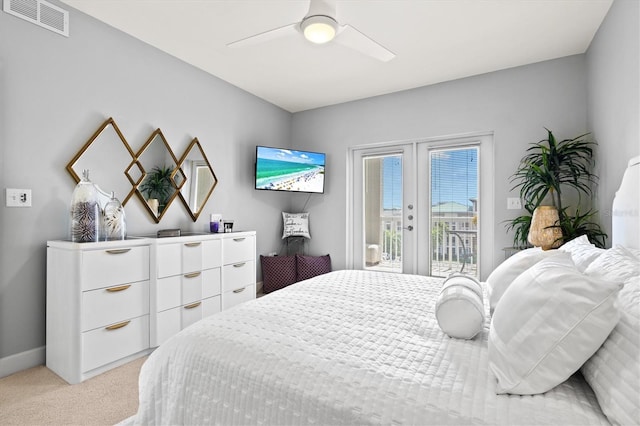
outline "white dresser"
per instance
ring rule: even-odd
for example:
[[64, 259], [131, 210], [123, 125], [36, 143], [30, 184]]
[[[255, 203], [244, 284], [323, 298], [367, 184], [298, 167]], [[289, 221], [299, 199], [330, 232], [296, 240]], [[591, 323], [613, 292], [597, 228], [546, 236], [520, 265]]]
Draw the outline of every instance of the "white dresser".
[[255, 285], [256, 271], [255, 259], [256, 253], [255, 231], [214, 234], [200, 234], [153, 239], [151, 247], [150, 340], [151, 347], [156, 347], [184, 328], [203, 318], [256, 297]]
[[129, 239], [131, 240], [93, 243], [74, 243], [66, 241], [48, 241], [47, 248], [46, 366], [71, 384], [77, 383], [149, 352], [150, 241], [144, 239]]
[[87, 243], [74, 243], [67, 241], [47, 241], [47, 293], [46, 366], [68, 382], [74, 384], [147, 354], [171, 336], [200, 319], [256, 297], [256, 236], [254, 231], [243, 232], [214, 234], [196, 234], [177, 237], [157, 238], [135, 237], [122, 241]]

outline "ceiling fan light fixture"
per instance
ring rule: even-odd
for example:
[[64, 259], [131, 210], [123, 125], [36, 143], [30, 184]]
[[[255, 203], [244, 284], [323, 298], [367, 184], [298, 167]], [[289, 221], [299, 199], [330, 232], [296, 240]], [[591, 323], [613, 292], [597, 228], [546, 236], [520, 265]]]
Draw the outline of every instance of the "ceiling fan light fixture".
[[318, 44], [323, 44], [332, 40], [336, 34], [338, 26], [337, 22], [331, 17], [324, 15], [315, 15], [305, 18], [301, 23], [301, 28], [306, 39], [311, 42]]

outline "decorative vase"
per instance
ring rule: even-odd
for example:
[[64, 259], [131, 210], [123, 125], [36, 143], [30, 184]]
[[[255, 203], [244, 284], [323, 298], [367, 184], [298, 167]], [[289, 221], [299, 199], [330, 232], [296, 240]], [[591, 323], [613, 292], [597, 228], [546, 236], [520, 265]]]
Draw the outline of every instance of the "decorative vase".
[[559, 224], [559, 214], [557, 209], [552, 206], [539, 206], [534, 210], [528, 235], [528, 240], [534, 247], [540, 247], [544, 250], [554, 249], [560, 247], [563, 243], [563, 237], [562, 230]]
[[114, 192], [112, 192], [110, 201], [104, 206], [104, 228], [105, 238], [107, 241], [116, 240], [122, 240], [126, 239], [126, 220], [124, 208], [120, 202], [115, 196]]
[[154, 198], [149, 198], [147, 201], [148, 204], [151, 210], [155, 216], [158, 216], [159, 203], [158, 199]]
[[95, 186], [89, 179], [89, 170], [83, 170], [82, 180], [76, 186], [73, 192], [70, 208], [70, 233], [71, 241], [76, 242], [94, 242], [98, 241], [99, 237], [101, 218], [101, 211], [98, 199], [98, 192]]

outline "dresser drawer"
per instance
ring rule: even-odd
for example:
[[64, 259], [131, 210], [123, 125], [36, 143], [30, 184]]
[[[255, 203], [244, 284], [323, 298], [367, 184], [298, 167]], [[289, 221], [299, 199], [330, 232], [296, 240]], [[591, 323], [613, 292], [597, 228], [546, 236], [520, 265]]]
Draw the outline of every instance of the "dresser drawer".
[[241, 288], [226, 292], [222, 294], [222, 311], [244, 302], [255, 299], [256, 295], [255, 284], [251, 284]]
[[221, 240], [217, 239], [215, 240], [211, 240], [203, 241], [203, 248], [202, 253], [203, 257], [202, 262], [202, 269], [210, 269], [222, 266], [222, 245]]
[[183, 329], [203, 318], [203, 308], [212, 309], [208, 302], [205, 306], [202, 301], [177, 307], [158, 313], [157, 318], [156, 344], [159, 345]]
[[127, 284], [139, 281], [144, 281], [149, 279], [149, 246], [143, 247], [130, 247], [118, 249], [93, 250], [82, 253], [82, 262], [80, 274], [80, 280], [82, 284], [82, 290], [89, 290], [122, 284]]
[[209, 269], [221, 266], [221, 240], [207, 240], [160, 245], [157, 249], [157, 276], [161, 278], [205, 269]]
[[120, 321], [145, 315], [149, 313], [149, 281], [144, 281], [131, 284], [110, 287], [83, 292], [82, 297], [82, 331], [86, 331], [90, 330]]
[[169, 277], [164, 278], [157, 280], [157, 310], [161, 311], [185, 304], [192, 303], [198, 301], [202, 298], [202, 272], [196, 272], [187, 274]]
[[182, 273], [182, 249], [181, 244], [175, 243], [177, 244], [166, 244], [158, 246], [156, 252], [156, 268], [157, 276], [161, 278], [164, 277], [178, 275]]
[[[154, 345], [159, 346], [172, 336], [178, 333], [181, 329], [181, 307], [177, 307], [172, 309], [166, 310], [158, 313], [156, 319], [156, 332]], [[152, 341], [154, 340], [152, 336]]]
[[227, 265], [228, 264], [240, 262], [253, 259], [255, 258], [255, 236], [249, 236], [247, 237], [227, 238], [223, 239], [223, 264]]
[[90, 331], [82, 333], [82, 371], [85, 372], [149, 348], [149, 316], [145, 315], [122, 323], [114, 324], [109, 327], [103, 327]]
[[220, 312], [221, 310], [221, 297], [222, 296], [218, 295], [213, 297], [207, 298], [202, 300], [202, 319]]
[[217, 267], [209, 270], [202, 271], [203, 278], [202, 283], [202, 298], [208, 298], [213, 296], [220, 295], [221, 291], [221, 268]]
[[224, 265], [223, 274], [222, 293], [226, 292], [247, 286], [251, 284], [255, 284], [255, 270], [253, 261], [246, 261], [228, 265]]
[[182, 273], [186, 273], [190, 272], [199, 271], [203, 269], [203, 241], [196, 241], [194, 242], [186, 242], [182, 243]]

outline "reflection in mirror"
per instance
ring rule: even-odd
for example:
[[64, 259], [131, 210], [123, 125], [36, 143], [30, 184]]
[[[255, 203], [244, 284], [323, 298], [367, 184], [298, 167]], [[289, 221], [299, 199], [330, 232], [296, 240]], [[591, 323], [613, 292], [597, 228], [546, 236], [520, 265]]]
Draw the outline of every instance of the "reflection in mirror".
[[180, 197], [190, 214], [195, 223], [203, 208], [218, 182], [214, 172], [196, 137], [191, 143], [184, 154], [179, 163], [179, 171], [182, 173], [176, 173], [174, 177], [176, 184], [181, 181], [183, 183], [180, 189]]
[[137, 154], [136, 165], [131, 164], [129, 170], [141, 169], [142, 175], [140, 182], [136, 187], [136, 193], [156, 223], [158, 223], [179, 191], [171, 177], [179, 165], [161, 130], [157, 129], [152, 134]]
[[125, 174], [127, 167], [132, 161], [134, 154], [112, 117], [103, 123], [71, 161], [67, 164], [66, 168], [77, 184], [84, 169], [90, 170], [90, 179], [105, 195], [106, 199], [111, 198], [106, 195], [113, 191], [118, 198], [122, 200], [124, 206], [133, 193], [134, 189]]

